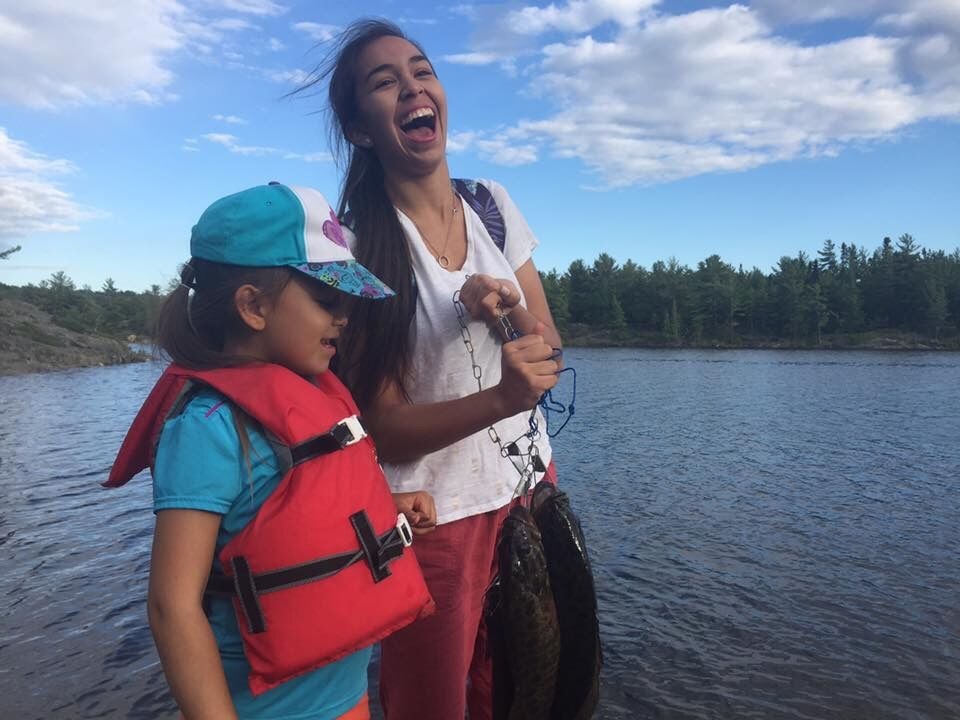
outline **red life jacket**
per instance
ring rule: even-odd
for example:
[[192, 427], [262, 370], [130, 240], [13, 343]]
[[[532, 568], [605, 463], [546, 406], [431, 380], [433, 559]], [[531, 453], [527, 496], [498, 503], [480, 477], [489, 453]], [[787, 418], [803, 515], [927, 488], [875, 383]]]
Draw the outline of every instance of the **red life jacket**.
[[314, 384], [281, 366], [267, 364], [197, 372], [171, 364], [158, 381], [129, 429], [105, 486], [120, 486], [145, 467], [153, 467], [156, 448], [165, 420], [183, 409], [195, 383], [211, 386], [260, 423], [274, 443], [279, 462], [289, 470], [249, 523], [218, 554], [224, 574], [211, 576], [207, 593], [231, 595], [251, 671], [248, 682], [254, 695], [367, 646], [435, 609], [413, 552], [405, 549], [412, 538], [403, 516], [399, 515], [370, 441], [356, 418], [358, 410], [347, 389], [330, 371], [319, 375]]

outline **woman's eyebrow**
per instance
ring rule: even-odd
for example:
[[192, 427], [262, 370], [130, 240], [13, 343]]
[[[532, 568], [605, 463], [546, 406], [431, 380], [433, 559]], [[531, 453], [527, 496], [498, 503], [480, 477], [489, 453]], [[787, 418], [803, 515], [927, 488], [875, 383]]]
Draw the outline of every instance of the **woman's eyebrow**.
[[389, 63], [385, 63], [375, 67], [369, 71], [364, 80], [369, 80], [372, 76], [380, 72], [391, 69], [392, 65]]
[[[384, 63], [375, 67], [369, 71], [365, 78], [365, 81], [370, 79], [374, 75], [380, 72], [392, 69], [393, 65], [390, 63]], [[428, 58], [421, 54], [420, 54], [409, 57], [408, 64], [412, 65], [421, 62], [425, 62], [430, 65]]]

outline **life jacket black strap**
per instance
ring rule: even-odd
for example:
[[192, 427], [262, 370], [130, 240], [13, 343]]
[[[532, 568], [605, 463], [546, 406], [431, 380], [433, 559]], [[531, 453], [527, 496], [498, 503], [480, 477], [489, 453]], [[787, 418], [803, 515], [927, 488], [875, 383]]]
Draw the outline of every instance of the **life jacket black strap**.
[[364, 511], [360, 511], [350, 516], [350, 521], [358, 538], [363, 553], [375, 583], [378, 583], [390, 576], [390, 571], [387, 564], [401, 554], [403, 549], [402, 543], [398, 547], [394, 544], [389, 545], [380, 541], [375, 534], [368, 517]]
[[404, 547], [409, 544], [409, 538], [405, 538], [401, 528], [395, 527], [378, 536], [374, 532], [366, 512], [361, 510], [350, 517], [361, 547], [356, 550], [329, 556], [305, 563], [257, 574], [251, 572], [245, 557], [237, 556], [231, 559], [233, 578], [220, 574], [211, 574], [204, 593], [210, 596], [238, 597], [250, 633], [258, 633], [266, 630], [266, 622], [259, 604], [258, 596], [264, 594], [327, 578], [361, 560], [367, 561], [375, 582], [379, 582], [391, 575], [387, 564], [402, 555]]
[[295, 466], [319, 456], [340, 450], [363, 439], [367, 434], [359, 418], [355, 415], [344, 419], [333, 426], [329, 431], [294, 445], [290, 449], [292, 465]]
[[258, 599], [254, 576], [250, 569], [245, 557], [237, 556], [230, 561], [234, 571], [233, 580], [233, 590], [238, 597], [246, 619], [249, 632], [258, 633], [265, 631], [265, 620]]

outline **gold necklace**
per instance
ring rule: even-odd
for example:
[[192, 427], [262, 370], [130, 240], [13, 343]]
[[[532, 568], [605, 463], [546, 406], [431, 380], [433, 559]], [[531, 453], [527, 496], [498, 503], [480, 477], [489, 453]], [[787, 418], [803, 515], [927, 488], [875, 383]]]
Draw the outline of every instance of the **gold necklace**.
[[452, 226], [454, 217], [458, 214], [459, 210], [458, 203], [459, 197], [456, 191], [452, 191], [452, 211], [448, 218], [445, 231], [445, 237], [443, 247], [438, 251], [436, 247], [432, 244], [415, 220], [411, 216], [411, 220], [420, 234], [422, 238], [434, 255], [437, 262], [442, 268], [447, 269], [450, 262], [445, 253], [450, 240], [450, 233]]

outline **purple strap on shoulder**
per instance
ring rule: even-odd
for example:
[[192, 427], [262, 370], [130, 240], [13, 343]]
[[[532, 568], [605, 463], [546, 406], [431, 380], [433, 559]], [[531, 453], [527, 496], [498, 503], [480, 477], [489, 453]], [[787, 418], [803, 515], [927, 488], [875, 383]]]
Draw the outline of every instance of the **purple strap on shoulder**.
[[454, 188], [478, 215], [487, 231], [500, 251], [504, 253], [506, 231], [503, 217], [489, 189], [484, 185], [476, 181], [463, 179], [453, 179]]

